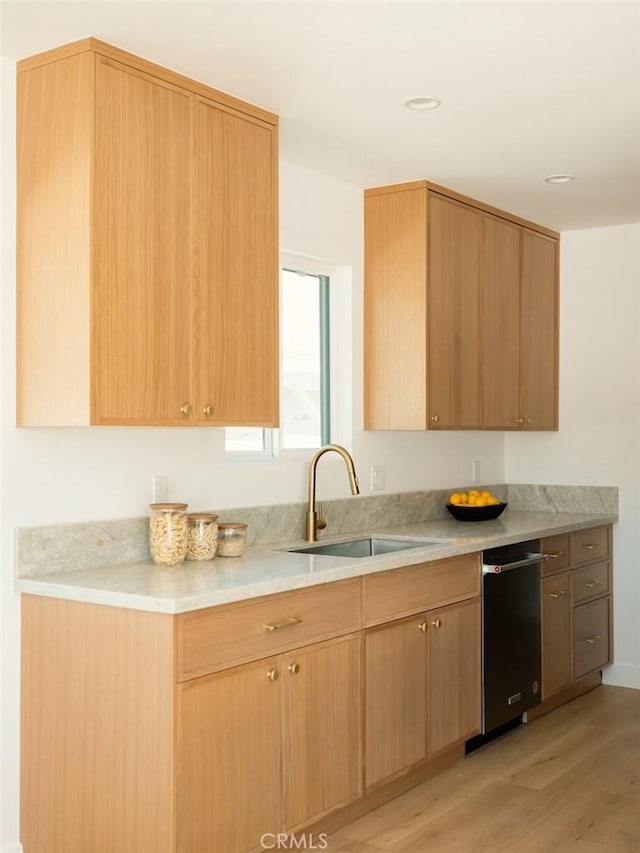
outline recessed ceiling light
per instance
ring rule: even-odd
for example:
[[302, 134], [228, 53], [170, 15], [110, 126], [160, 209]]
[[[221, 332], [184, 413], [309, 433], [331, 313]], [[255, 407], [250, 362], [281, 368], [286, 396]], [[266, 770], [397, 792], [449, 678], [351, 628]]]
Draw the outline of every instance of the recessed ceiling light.
[[555, 174], [544, 177], [544, 181], [551, 184], [563, 184], [571, 182], [575, 180], [575, 176], [568, 174]]
[[404, 107], [411, 110], [428, 110], [433, 109], [439, 106], [441, 102], [439, 99], [425, 96], [411, 98], [404, 102]]

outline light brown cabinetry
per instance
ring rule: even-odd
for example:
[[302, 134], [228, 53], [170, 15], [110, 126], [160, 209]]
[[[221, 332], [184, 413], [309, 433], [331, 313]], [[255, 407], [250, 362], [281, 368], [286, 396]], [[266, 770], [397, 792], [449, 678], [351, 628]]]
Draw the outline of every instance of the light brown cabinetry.
[[247, 851], [260, 849], [260, 838], [265, 834], [292, 830], [360, 796], [360, 720], [361, 716], [360, 635], [352, 635], [183, 683], [180, 687], [178, 737], [181, 765], [178, 814], [178, 850], [182, 853], [203, 850]]
[[542, 689], [543, 701], [555, 696], [584, 676], [600, 669], [612, 660], [611, 599], [612, 552], [611, 527], [607, 525], [553, 537], [542, 541], [542, 548], [547, 558], [543, 564], [543, 576], [541, 584], [542, 608]]
[[[210, 850], [244, 851], [256, 849], [264, 832], [278, 832], [282, 825], [281, 780], [282, 770], [281, 747], [282, 697], [279, 682], [273, 680], [273, 674], [279, 670], [275, 657], [183, 683], [179, 691], [178, 749], [180, 756], [180, 782], [178, 788], [178, 852], [185, 853]], [[249, 809], [247, 797], [249, 785], [252, 789]]]
[[428, 732], [429, 756], [433, 757], [447, 748], [480, 732], [481, 716], [481, 607], [479, 598], [468, 602], [430, 612], [427, 619], [429, 632], [429, 695]]
[[537, 430], [558, 430], [558, 239], [523, 227], [521, 247], [520, 336], [520, 415], [522, 428]]
[[481, 329], [478, 320], [480, 313], [480, 254], [482, 221], [481, 214], [473, 208], [431, 193], [428, 197], [428, 302], [427, 307], [428, 329], [428, 400], [431, 423], [436, 427], [477, 427], [481, 422]]
[[141, 853], [251, 853], [260, 849], [263, 833], [298, 832], [344, 813], [376, 806], [462, 755], [462, 743], [480, 728], [480, 633], [479, 554], [472, 554], [175, 615], [145, 612], [30, 595], [22, 596], [22, 703], [21, 832], [25, 853], [83, 853], [105, 849]]
[[[296, 829], [358, 798], [362, 792], [362, 645], [359, 578], [174, 616], [32, 596], [23, 597], [22, 839], [25, 853], [48, 853], [53, 847], [71, 853], [103, 849], [150, 853], [190, 853], [216, 850], [239, 853], [260, 849], [261, 834]], [[228, 664], [221, 666], [218, 649], [225, 635]]]
[[428, 644], [426, 636], [426, 616], [420, 615], [367, 630], [365, 638], [365, 723], [366, 788], [371, 787], [427, 759], [427, 688]]
[[558, 336], [557, 239], [496, 217], [483, 215], [483, 260], [482, 364], [483, 412], [482, 423], [485, 428], [557, 430]]
[[[390, 614], [397, 615], [397, 602], [403, 602], [408, 613], [422, 600], [463, 599], [451, 605], [418, 613], [410, 617], [382, 623], [368, 629], [365, 636], [365, 785], [369, 789], [402, 773], [479, 732], [481, 707], [481, 640], [478, 556], [470, 555], [421, 567], [413, 567], [364, 577], [365, 622], [372, 625], [380, 619], [382, 599], [380, 593], [384, 584]], [[407, 574], [413, 569], [430, 568], [437, 572], [419, 589], [416, 585], [416, 576]], [[458, 575], [456, 592], [452, 594], [452, 587], [443, 588], [438, 581], [447, 582], [447, 570]], [[466, 585], [459, 582], [466, 571]], [[408, 594], [412, 590], [411, 604]]]
[[542, 699], [545, 700], [570, 684], [572, 679], [571, 602], [569, 573], [563, 573], [543, 578], [541, 587], [542, 603]]
[[170, 425], [277, 424], [277, 117], [91, 38], [24, 61], [18, 64], [18, 421], [20, 425], [154, 424]]
[[558, 241], [557, 233], [423, 181], [365, 191], [365, 428], [371, 429], [557, 429]]

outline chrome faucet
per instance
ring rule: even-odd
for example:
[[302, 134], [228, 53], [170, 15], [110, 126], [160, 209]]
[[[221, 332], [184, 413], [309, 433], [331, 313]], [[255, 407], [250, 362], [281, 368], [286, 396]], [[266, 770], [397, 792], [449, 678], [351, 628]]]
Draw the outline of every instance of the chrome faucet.
[[318, 517], [315, 499], [316, 469], [318, 461], [322, 455], [330, 451], [334, 451], [342, 457], [347, 467], [352, 495], [359, 495], [358, 481], [353, 460], [350, 454], [343, 446], [329, 444], [320, 448], [314, 455], [310, 463], [309, 476], [308, 507], [306, 515], [306, 540], [310, 542], [317, 542], [317, 530], [326, 528], [326, 521]]

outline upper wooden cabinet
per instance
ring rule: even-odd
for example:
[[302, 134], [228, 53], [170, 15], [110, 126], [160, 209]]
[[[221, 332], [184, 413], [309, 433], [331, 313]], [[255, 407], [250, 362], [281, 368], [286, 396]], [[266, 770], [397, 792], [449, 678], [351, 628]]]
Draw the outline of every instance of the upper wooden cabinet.
[[91, 38], [23, 61], [18, 66], [18, 419], [19, 425], [277, 425], [278, 415], [277, 117]]
[[558, 315], [558, 234], [424, 181], [365, 191], [365, 429], [557, 429]]

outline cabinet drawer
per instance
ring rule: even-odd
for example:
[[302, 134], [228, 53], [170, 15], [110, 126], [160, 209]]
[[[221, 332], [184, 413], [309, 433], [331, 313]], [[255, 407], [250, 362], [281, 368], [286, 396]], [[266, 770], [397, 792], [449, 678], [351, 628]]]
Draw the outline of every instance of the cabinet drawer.
[[453, 602], [480, 594], [480, 578], [479, 555], [476, 553], [369, 575], [364, 578], [364, 617], [366, 626], [375, 624]]
[[571, 578], [572, 600], [574, 605], [586, 600], [600, 596], [609, 592], [609, 562], [604, 562], [573, 571]]
[[332, 583], [179, 615], [178, 628], [178, 680], [182, 681], [216, 671], [357, 630], [361, 627], [361, 599], [359, 578]]
[[603, 666], [609, 662], [609, 635], [610, 601], [609, 596], [587, 604], [583, 605], [573, 610], [573, 676], [574, 680], [587, 673]]
[[577, 531], [572, 534], [573, 540], [573, 564], [576, 566], [604, 559], [609, 556], [609, 538], [610, 526], [601, 527]]
[[569, 534], [560, 534], [560, 535], [544, 538], [541, 542], [541, 548], [542, 552], [545, 556], [545, 560], [542, 564], [542, 575], [548, 575], [565, 569], [569, 567], [571, 558], [570, 549], [570, 538]]

